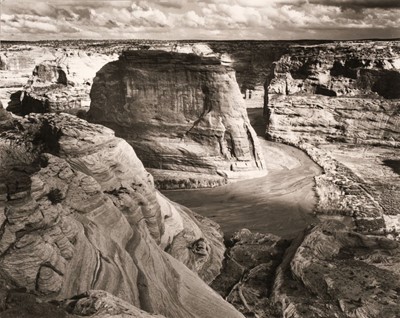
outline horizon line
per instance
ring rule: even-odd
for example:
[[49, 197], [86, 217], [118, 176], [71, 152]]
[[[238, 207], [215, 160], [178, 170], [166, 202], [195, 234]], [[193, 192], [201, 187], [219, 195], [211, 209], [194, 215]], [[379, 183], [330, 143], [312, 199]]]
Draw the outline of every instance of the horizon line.
[[343, 39], [313, 39], [307, 38], [274, 40], [270, 39], [150, 39], [106, 39], [84, 38], [79, 39], [75, 38], [63, 39], [51, 39], [29, 40], [6, 40], [0, 39], [0, 42], [53, 42], [76, 41], [147, 41], [166, 42], [170, 41], [187, 42], [228, 42], [232, 41], [249, 42], [293, 42], [297, 41], [332, 42], [343, 41], [341, 42], [354, 41], [399, 41], [400, 37], [387, 38], [383, 37], [375, 37], [373, 38], [365, 38]]

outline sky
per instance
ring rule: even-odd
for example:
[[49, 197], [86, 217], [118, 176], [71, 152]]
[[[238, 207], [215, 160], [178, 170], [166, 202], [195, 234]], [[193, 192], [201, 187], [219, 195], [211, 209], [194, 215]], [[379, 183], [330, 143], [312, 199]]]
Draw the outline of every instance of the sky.
[[213, 40], [281, 40], [308, 39], [351, 39], [374, 38], [400, 38], [400, 0], [152, 0], [128, 1], [110, 0], [106, 1], [96, 0], [1, 0], [1, 40], [109, 39], [158, 39], [163, 40], [186, 39]]

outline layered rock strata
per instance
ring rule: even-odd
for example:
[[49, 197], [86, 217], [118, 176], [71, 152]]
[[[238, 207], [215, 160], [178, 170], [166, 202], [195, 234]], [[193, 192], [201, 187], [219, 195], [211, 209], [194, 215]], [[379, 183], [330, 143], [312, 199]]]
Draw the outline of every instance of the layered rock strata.
[[295, 240], [287, 251], [284, 260], [277, 270], [272, 296], [272, 300], [281, 306], [282, 316], [287, 318], [302, 317], [366, 317], [370, 318], [387, 317], [397, 317], [400, 313], [400, 308], [398, 304], [399, 294], [399, 260], [400, 251], [398, 243], [381, 236], [365, 236], [351, 231], [340, 222], [330, 221], [321, 224], [306, 232], [304, 236]]
[[55, 55], [56, 53], [54, 49], [46, 48], [33, 45], [7, 45], [2, 42], [2, 46], [0, 50], [0, 75], [2, 79], [0, 83], [0, 99], [3, 103], [4, 106], [7, 106], [10, 100], [10, 95], [22, 90], [23, 90], [32, 75], [32, 72], [36, 65], [46, 60], [52, 60], [56, 58]]
[[215, 223], [195, 215], [190, 210], [175, 204], [165, 198], [154, 189], [151, 175], [146, 172], [130, 146], [123, 140], [115, 137], [112, 131], [102, 126], [90, 124], [71, 115], [37, 114], [22, 119], [14, 120], [12, 126], [1, 130], [0, 157], [1, 164], [0, 173], [0, 213], [2, 228], [0, 239], [0, 290], [6, 290], [23, 287], [43, 300], [62, 300], [93, 289], [104, 290], [145, 311], [170, 317], [243, 317], [205, 284], [199, 277], [210, 283], [219, 272], [224, 252], [221, 235]]
[[314, 317], [339, 317], [343, 318], [358, 317], [373, 318], [384, 317], [398, 317], [400, 308], [398, 304], [400, 250], [399, 243], [382, 236], [364, 235], [353, 231], [341, 222], [329, 220], [310, 227], [291, 242], [272, 235], [253, 233], [247, 230], [241, 230], [233, 236], [229, 243], [223, 272], [211, 285], [237, 308], [248, 317], [266, 318], [270, 317], [301, 318]]
[[56, 52], [52, 59], [44, 60], [35, 66], [32, 75], [25, 86], [24, 89], [11, 94], [8, 110], [19, 115], [25, 115], [32, 112], [41, 113], [52, 112], [56, 113], [60, 112], [77, 113], [81, 111], [85, 112], [89, 109], [90, 101], [89, 93], [91, 88], [92, 81], [96, 71], [108, 62], [116, 58], [116, 56], [110, 56], [102, 54], [88, 54], [82, 51], [70, 51]]
[[327, 45], [293, 48], [291, 53], [283, 56], [275, 65], [274, 77], [268, 84], [269, 101], [266, 105], [266, 112], [270, 116], [268, 132], [271, 136], [286, 139], [299, 138], [313, 142], [346, 142], [350, 143], [392, 146], [398, 147], [400, 140], [400, 130], [399, 126], [400, 114], [399, 108], [400, 88], [400, 53], [395, 45], [381, 45], [377, 43], [365, 43], [359, 44], [341, 43]]
[[[400, 105], [399, 101], [400, 65], [400, 53], [397, 42], [380, 42], [340, 43], [293, 48], [291, 54], [284, 55], [275, 65], [274, 77], [268, 84], [269, 99], [265, 106], [265, 112], [268, 118], [267, 133], [269, 137], [294, 145], [304, 150], [320, 165], [324, 168], [325, 174], [316, 178], [316, 190], [319, 197], [317, 212], [329, 215], [353, 216], [357, 230], [366, 233], [387, 234], [394, 231], [391, 235], [397, 236], [400, 230], [399, 219], [400, 211], [393, 200], [388, 200], [385, 194], [389, 191], [394, 198], [400, 193], [393, 180], [389, 186], [383, 186], [388, 175], [383, 169], [384, 160], [367, 169], [382, 171], [374, 174], [375, 179], [372, 183], [355, 170], [353, 162], [363, 159], [359, 155], [352, 159], [348, 156], [357, 149], [365, 154], [370, 152], [374, 153], [377, 146], [393, 148], [390, 160], [399, 158], [400, 134]], [[341, 147], [343, 153], [332, 150]], [[329, 149], [338, 156], [332, 156]]]
[[103, 318], [119, 318], [123, 317], [130, 318], [165, 318], [165, 316], [155, 314], [153, 315], [139, 309], [131, 304], [116, 297], [104, 291], [98, 290], [92, 290], [65, 300], [61, 301], [44, 302], [38, 297], [32, 294], [27, 293], [20, 290], [14, 290], [5, 294], [1, 301], [4, 306], [0, 309], [1, 317], [6, 318], [19, 318], [23, 317], [40, 318], [76, 318], [80, 317]]
[[275, 277], [275, 273], [278, 266], [282, 261], [284, 253], [290, 242], [277, 236], [270, 234], [253, 233], [246, 229], [242, 230], [234, 234], [228, 242], [229, 246], [227, 250], [222, 272], [211, 285], [218, 292], [238, 309], [247, 316], [264, 317], [281, 317], [280, 312], [280, 308], [271, 301], [270, 296], [272, 294]]
[[379, 200], [370, 192], [368, 186], [364, 180], [356, 175], [352, 170], [342, 163], [334, 158], [326, 151], [314, 146], [309, 143], [301, 141], [293, 144], [304, 151], [317, 163], [323, 168], [324, 174], [315, 177], [315, 190], [318, 197], [318, 203], [315, 209], [315, 213], [322, 218], [342, 216], [351, 218], [352, 222], [344, 220], [347, 223], [351, 223], [352, 228], [362, 233], [367, 234], [385, 235], [395, 230], [389, 223], [385, 222], [385, 215], [390, 214], [397, 214], [396, 211], [385, 211], [380, 204]]
[[266, 90], [265, 83], [270, 81], [274, 76], [274, 70], [273, 63], [281, 58], [281, 56], [289, 52], [290, 42], [248, 41], [234, 41], [224, 42], [214, 41], [208, 43], [213, 50], [221, 55], [221, 57], [228, 56], [232, 67], [236, 72], [237, 81], [239, 85], [242, 94], [243, 100], [247, 108], [262, 108], [265, 100], [268, 96], [265, 92]]
[[[93, 122], [100, 123], [115, 130], [117, 135], [125, 139], [131, 144], [147, 168], [177, 171], [175, 178], [182, 172], [198, 173], [231, 178], [238, 176], [259, 175], [265, 173], [264, 163], [256, 135], [249, 122], [240, 92], [232, 69], [221, 65], [219, 59], [202, 57], [191, 54], [184, 54], [156, 51], [128, 51], [123, 54], [118, 61], [109, 63], [98, 72], [91, 91], [91, 103], [88, 119]], [[155, 174], [157, 179], [157, 170], [152, 170]]]

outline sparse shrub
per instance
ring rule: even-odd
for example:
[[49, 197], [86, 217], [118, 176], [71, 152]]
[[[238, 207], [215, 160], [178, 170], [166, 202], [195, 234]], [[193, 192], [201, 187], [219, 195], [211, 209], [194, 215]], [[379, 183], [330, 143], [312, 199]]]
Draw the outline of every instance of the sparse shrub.
[[49, 193], [47, 195], [48, 198], [51, 202], [54, 205], [61, 202], [62, 200], [62, 194], [60, 190], [61, 189], [56, 188], [55, 189], [51, 189]]

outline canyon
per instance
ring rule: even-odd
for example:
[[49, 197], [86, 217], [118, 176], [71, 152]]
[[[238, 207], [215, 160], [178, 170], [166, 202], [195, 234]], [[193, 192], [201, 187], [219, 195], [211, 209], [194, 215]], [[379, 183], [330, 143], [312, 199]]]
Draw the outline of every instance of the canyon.
[[399, 93], [400, 57], [397, 41], [391, 44], [368, 42], [366, 43], [344, 43], [340, 45], [325, 44], [294, 49], [295, 55], [284, 54], [276, 63], [274, 69], [275, 76], [268, 84], [268, 102], [263, 110], [266, 115], [269, 138], [291, 144], [304, 150], [325, 170], [325, 175], [316, 178], [317, 191], [320, 201], [316, 210], [354, 217], [356, 228], [365, 233], [391, 233], [396, 236], [399, 229], [399, 216], [400, 212], [397, 198], [399, 194], [398, 174], [384, 162], [397, 162], [399, 143], [400, 97]]
[[399, 125], [400, 45], [398, 41], [276, 41], [191, 42], [187, 41], [116, 41], [88, 42], [72, 41], [35, 44], [7, 44], [1, 54], [1, 73], [6, 81], [0, 85], [1, 100], [8, 111], [0, 107], [0, 216], [2, 220], [0, 243], [0, 316], [15, 318], [34, 312], [40, 317], [279, 317], [399, 317], [400, 279]]
[[[128, 141], [134, 148], [142, 162], [157, 179], [160, 188], [173, 188], [196, 174], [203, 180], [207, 174], [214, 176], [206, 185], [211, 186], [217, 179], [237, 178], [241, 175], [259, 175], [263, 174], [265, 164], [256, 135], [248, 120], [245, 107], [233, 70], [221, 64], [218, 58], [200, 56], [193, 54], [174, 53], [154, 50], [125, 51], [117, 61], [105, 65], [96, 75], [91, 92], [91, 106], [86, 118], [90, 121], [104, 125], [115, 130], [117, 135]], [[184, 172], [190, 172], [189, 178]]]
[[[102, 289], [146, 311], [176, 317], [207, 317], [202, 304], [207, 303], [210, 318], [217, 312], [222, 316], [242, 317], [206, 285], [218, 275], [224, 252], [221, 234], [217, 225], [170, 201], [156, 191], [150, 174], [146, 172], [130, 146], [123, 140], [115, 137], [112, 131], [104, 127], [91, 124], [67, 114], [61, 115], [30, 115], [2, 130], [1, 157], [1, 195], [2, 229], [0, 266], [2, 275], [1, 288], [13, 289], [23, 286], [27, 291], [36, 293], [44, 300], [63, 300], [90, 290]], [[196, 289], [196, 296], [191, 291], [192, 287]]]

